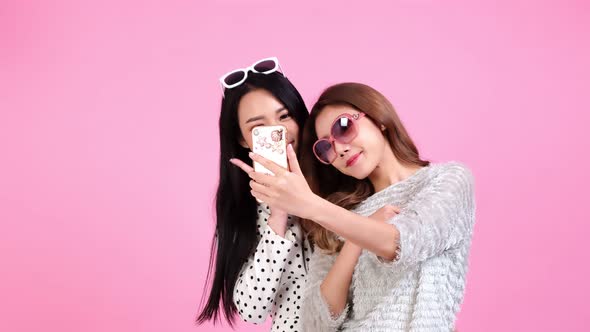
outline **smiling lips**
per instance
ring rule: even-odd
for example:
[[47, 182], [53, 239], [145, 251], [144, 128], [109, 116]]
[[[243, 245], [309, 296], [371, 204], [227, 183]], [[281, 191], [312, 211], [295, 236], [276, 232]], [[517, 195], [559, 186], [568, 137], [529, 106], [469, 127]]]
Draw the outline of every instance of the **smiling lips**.
[[346, 161], [346, 167], [349, 167], [355, 164], [359, 157], [361, 153], [360, 152], [354, 155]]

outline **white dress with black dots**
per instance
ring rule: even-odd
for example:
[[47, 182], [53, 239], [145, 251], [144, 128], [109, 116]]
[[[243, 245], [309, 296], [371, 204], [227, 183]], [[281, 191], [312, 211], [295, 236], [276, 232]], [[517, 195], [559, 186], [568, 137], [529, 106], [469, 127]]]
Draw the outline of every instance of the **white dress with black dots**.
[[305, 265], [309, 260], [311, 253], [308, 241], [304, 239], [302, 228], [296, 218], [289, 215], [287, 229], [284, 238], [276, 234], [267, 224], [271, 209], [265, 204], [258, 204], [257, 234], [259, 241], [255, 251], [250, 256], [242, 268], [234, 290], [234, 302], [242, 319], [247, 322], [258, 324], [265, 322], [269, 314], [273, 317], [272, 331], [302, 331], [300, 312], [306, 277]]

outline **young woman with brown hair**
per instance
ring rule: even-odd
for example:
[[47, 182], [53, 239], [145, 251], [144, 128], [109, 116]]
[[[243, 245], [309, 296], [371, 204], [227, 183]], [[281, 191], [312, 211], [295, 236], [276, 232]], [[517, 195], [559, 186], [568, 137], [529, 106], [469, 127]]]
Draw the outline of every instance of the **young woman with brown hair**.
[[456, 316], [463, 298], [468, 255], [475, 217], [475, 201], [472, 175], [466, 167], [456, 162], [432, 164], [422, 159], [391, 104], [382, 94], [363, 84], [345, 83], [333, 86], [324, 91], [314, 106], [304, 130], [301, 151], [302, 169], [290, 147], [289, 152], [290, 171], [251, 153], [251, 157], [275, 173], [275, 177], [250, 172], [252, 193], [258, 199], [305, 219], [315, 250], [311, 258], [302, 314], [304, 330], [309, 331], [449, 331], [453, 329]]

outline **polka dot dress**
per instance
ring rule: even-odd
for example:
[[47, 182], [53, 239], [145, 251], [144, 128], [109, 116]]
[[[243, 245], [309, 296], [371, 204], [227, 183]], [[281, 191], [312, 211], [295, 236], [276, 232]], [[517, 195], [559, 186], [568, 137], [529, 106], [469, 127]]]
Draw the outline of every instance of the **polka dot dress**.
[[270, 213], [269, 207], [261, 203], [258, 207], [258, 219], [257, 224], [259, 241], [254, 253], [249, 258], [242, 268], [234, 290], [234, 302], [242, 319], [247, 322], [258, 324], [265, 322], [269, 314], [273, 318], [272, 331], [302, 331], [300, 312], [306, 277], [305, 265], [309, 260], [311, 253], [308, 241], [303, 241], [303, 233], [300, 225], [296, 218], [289, 216], [286, 233], [284, 238], [276, 234], [267, 224]]

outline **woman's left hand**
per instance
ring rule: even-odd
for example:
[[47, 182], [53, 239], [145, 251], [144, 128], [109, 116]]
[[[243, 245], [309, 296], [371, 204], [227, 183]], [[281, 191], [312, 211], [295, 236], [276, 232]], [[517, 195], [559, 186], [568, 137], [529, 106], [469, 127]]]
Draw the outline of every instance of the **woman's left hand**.
[[252, 171], [246, 171], [252, 180], [250, 183], [252, 195], [258, 199], [272, 206], [274, 206], [286, 212], [291, 215], [295, 215], [304, 218], [311, 218], [308, 214], [311, 206], [319, 200], [319, 197], [312, 192], [302, 173], [294, 151], [290, 144], [287, 148], [287, 154], [290, 171], [259, 155], [252, 153], [249, 154], [252, 159], [274, 173], [274, 176]]

